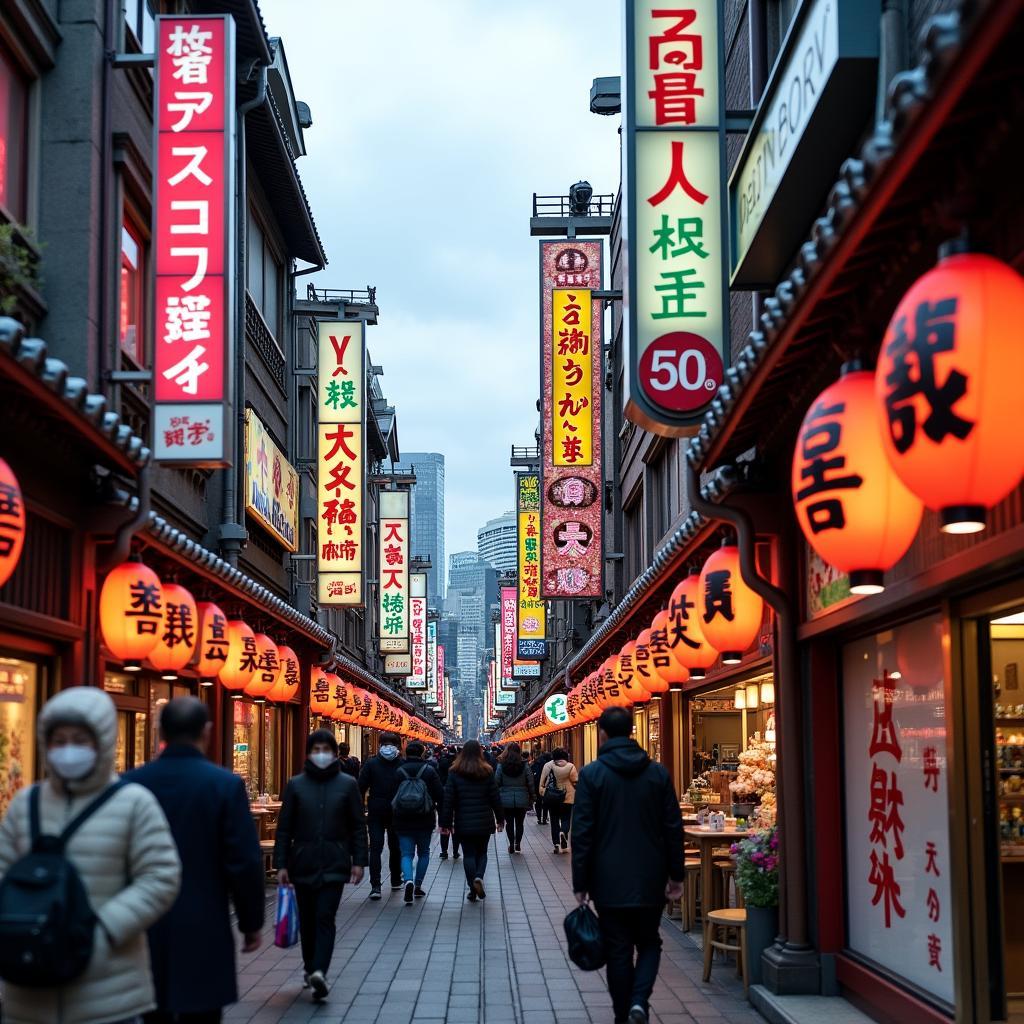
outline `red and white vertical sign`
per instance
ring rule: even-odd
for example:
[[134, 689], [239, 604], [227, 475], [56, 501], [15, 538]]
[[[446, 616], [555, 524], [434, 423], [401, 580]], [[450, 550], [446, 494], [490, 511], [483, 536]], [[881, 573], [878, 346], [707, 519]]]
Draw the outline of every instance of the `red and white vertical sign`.
[[413, 573], [410, 577], [410, 638], [411, 672], [405, 683], [408, 690], [424, 690], [427, 684], [426, 673], [427, 647], [426, 642], [427, 598], [427, 576], [423, 573]]
[[156, 75], [156, 150], [154, 164], [154, 244], [155, 290], [153, 447], [155, 460], [177, 464], [222, 466], [231, 464], [230, 404], [231, 326], [234, 314], [232, 283], [235, 277], [233, 195], [234, 140], [234, 20], [223, 16], [158, 17]]
[[514, 663], [516, 659], [518, 595], [517, 589], [513, 587], [503, 587], [500, 594], [501, 608], [501, 684], [506, 688], [514, 688], [516, 684], [513, 677]]
[[444, 701], [444, 695], [447, 683], [445, 673], [445, 647], [441, 644], [437, 644], [437, 699], [434, 704], [435, 707], [443, 707]]
[[379, 497], [379, 542], [380, 546], [379, 581], [380, 647], [382, 652], [409, 652], [410, 577], [409, 568], [409, 493], [405, 491], [381, 491]]

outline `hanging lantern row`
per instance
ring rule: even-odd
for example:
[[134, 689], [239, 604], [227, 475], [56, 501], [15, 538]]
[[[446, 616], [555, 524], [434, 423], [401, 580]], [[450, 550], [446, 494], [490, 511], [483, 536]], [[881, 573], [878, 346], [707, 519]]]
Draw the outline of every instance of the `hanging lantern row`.
[[737, 664], [759, 635], [763, 618], [763, 600], [743, 581], [737, 547], [727, 541], [706, 560], [702, 570], [692, 569], [673, 591], [667, 608], [658, 612], [649, 626], [570, 690], [568, 694], [556, 694], [546, 700], [543, 707], [503, 732], [505, 740], [527, 740], [597, 719], [607, 707], [629, 708], [658, 699], [668, 690], [679, 689], [690, 679], [704, 679], [707, 670], [721, 657], [723, 664]]
[[825, 389], [811, 405], [801, 427], [792, 464], [791, 487], [798, 520], [809, 545], [829, 564], [849, 575], [852, 593], [869, 594], [884, 590], [884, 574], [903, 558], [918, 532], [925, 506], [939, 514], [942, 532], [965, 535], [985, 530], [987, 511], [1008, 496], [1024, 476], [1024, 446], [1014, 444], [1019, 386], [1011, 369], [1018, 359], [1019, 322], [1024, 314], [1024, 279], [1008, 265], [990, 256], [966, 252], [960, 242], [943, 248], [938, 265], [920, 278], [905, 295], [890, 320], [874, 373], [852, 363], [844, 367], [839, 380]]
[[24, 501], [19, 482], [13, 471], [6, 461], [0, 458], [0, 587], [6, 584], [16, 569], [23, 551], [26, 527], [26, 517]]

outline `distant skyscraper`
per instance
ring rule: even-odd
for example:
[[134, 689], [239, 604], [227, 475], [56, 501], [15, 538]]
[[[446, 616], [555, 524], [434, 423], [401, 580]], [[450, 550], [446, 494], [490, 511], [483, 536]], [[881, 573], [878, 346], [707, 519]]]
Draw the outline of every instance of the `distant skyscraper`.
[[490, 520], [478, 530], [478, 554], [499, 572], [508, 572], [515, 571], [517, 564], [517, 525], [515, 513], [510, 511], [497, 518]]
[[445, 458], [441, 453], [403, 453], [403, 460], [395, 465], [395, 472], [414, 472], [418, 480], [411, 492], [411, 554], [429, 556], [433, 566], [428, 574], [428, 602], [431, 608], [440, 609], [446, 590], [445, 535]]
[[450, 558], [445, 614], [457, 620], [456, 639], [457, 685], [464, 697], [474, 695], [481, 689], [480, 662], [484, 651], [488, 646], [489, 609], [497, 600], [497, 584], [495, 569], [474, 551], [453, 553]]

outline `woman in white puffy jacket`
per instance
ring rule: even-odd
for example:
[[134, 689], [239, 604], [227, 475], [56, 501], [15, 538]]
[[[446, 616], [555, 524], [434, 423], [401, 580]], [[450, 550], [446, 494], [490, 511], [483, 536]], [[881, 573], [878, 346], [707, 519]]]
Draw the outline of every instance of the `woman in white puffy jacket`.
[[[84, 973], [66, 986], [28, 989], [5, 983], [3, 994], [4, 1024], [109, 1024], [131, 1020], [156, 1007], [145, 930], [168, 910], [176, 898], [180, 882], [180, 860], [166, 819], [154, 796], [139, 784], [126, 784], [105, 803], [70, 838], [65, 852], [77, 869], [98, 920], [92, 959]], [[60, 692], [42, 707], [37, 725], [40, 748], [46, 750], [48, 779], [40, 785], [40, 833], [56, 835], [100, 793], [118, 779], [113, 769], [117, 731], [117, 713], [109, 696], [99, 688], [78, 686]], [[0, 876], [30, 848], [29, 788], [17, 793], [0, 827]]]

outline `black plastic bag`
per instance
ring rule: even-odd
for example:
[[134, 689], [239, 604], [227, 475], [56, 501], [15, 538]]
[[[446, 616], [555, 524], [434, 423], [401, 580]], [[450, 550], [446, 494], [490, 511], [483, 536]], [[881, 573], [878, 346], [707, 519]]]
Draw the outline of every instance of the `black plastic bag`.
[[571, 911], [565, 918], [564, 926], [567, 939], [569, 956], [573, 963], [584, 971], [593, 971], [605, 966], [606, 956], [597, 916], [588, 904], [584, 904]]

